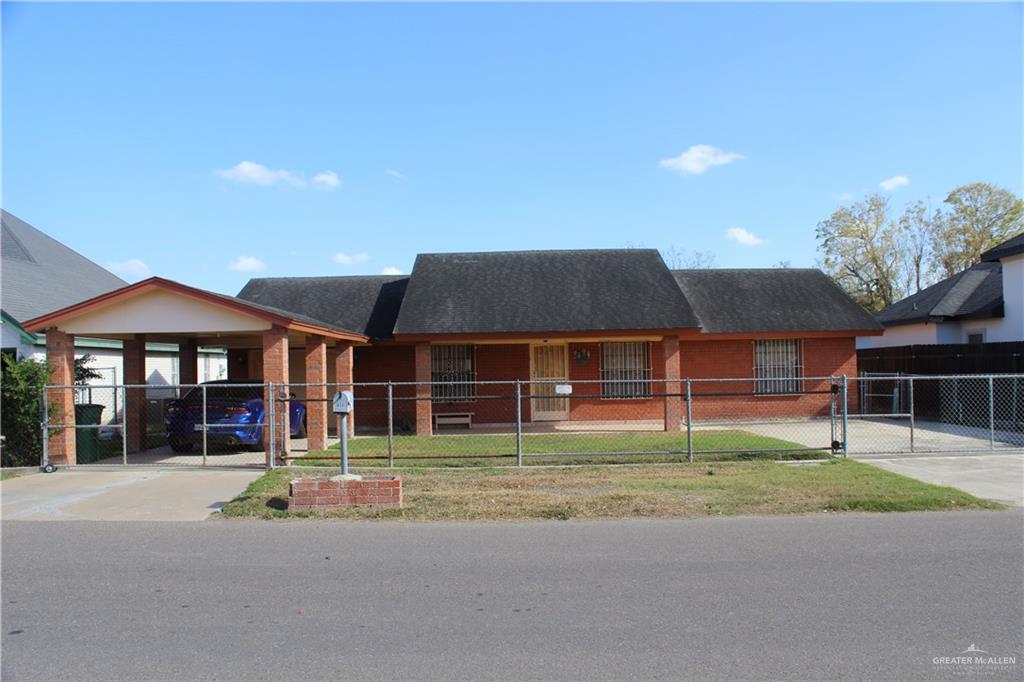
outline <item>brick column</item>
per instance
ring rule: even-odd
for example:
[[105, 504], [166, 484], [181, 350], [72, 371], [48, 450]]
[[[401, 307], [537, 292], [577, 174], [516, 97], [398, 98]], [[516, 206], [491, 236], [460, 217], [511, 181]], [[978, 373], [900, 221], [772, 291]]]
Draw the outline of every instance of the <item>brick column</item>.
[[[354, 380], [353, 367], [354, 353], [352, 343], [338, 340], [332, 350], [335, 370], [334, 382], [339, 385], [333, 390], [352, 390], [355, 394], [354, 387], [350, 386]], [[348, 426], [349, 436], [354, 435], [355, 413], [353, 405], [353, 412], [348, 415]], [[336, 418], [332, 413], [332, 418]]]
[[325, 337], [318, 335], [308, 335], [305, 344], [305, 367], [306, 399], [305, 403], [308, 444], [308, 451], [323, 450], [327, 443], [328, 406], [326, 401], [328, 397], [327, 386], [327, 349]]
[[681, 393], [681, 385], [679, 380], [681, 375], [679, 341], [678, 337], [674, 336], [663, 337], [662, 346], [664, 365], [665, 393], [674, 395], [666, 395], [664, 409], [664, 430], [668, 432], [677, 432], [681, 430], [682, 407], [683, 399], [677, 395]]
[[[70, 426], [53, 430], [48, 434], [48, 456], [51, 463], [58, 465], [74, 466], [76, 462], [76, 432], [75, 427], [74, 388], [59, 388], [46, 391], [46, 399], [48, 403], [48, 423]], [[49, 385], [71, 387], [74, 382], [74, 336], [51, 328], [46, 333], [47, 358], [50, 370]]]
[[432, 403], [430, 399], [432, 394], [430, 383], [432, 376], [431, 346], [429, 342], [416, 343], [415, 350], [415, 363], [416, 399], [415, 403], [416, 413], [416, 435], [432, 435]]
[[273, 392], [279, 396], [282, 391], [288, 391], [289, 367], [288, 359], [289, 355], [288, 332], [284, 327], [276, 325], [262, 333], [262, 350], [263, 372], [262, 381], [265, 385], [264, 390], [265, 422], [263, 442], [266, 450], [266, 461], [268, 468], [271, 464], [270, 457], [271, 440], [270, 417], [272, 410], [274, 414], [274, 450], [279, 464], [284, 464], [286, 455], [290, 452], [290, 421], [288, 403], [276, 400], [269, 387], [270, 382], [274, 384]]
[[[127, 450], [131, 453], [141, 452], [146, 449], [146, 388], [128, 388], [126, 394], [123, 417], [127, 433]], [[145, 335], [135, 335], [135, 339], [123, 341], [123, 364], [124, 384], [129, 385], [146, 385], [146, 372]]]
[[198, 384], [198, 360], [197, 345], [195, 340], [189, 339], [179, 343], [179, 350], [178, 354], [179, 364], [179, 376], [178, 383], [183, 385]]

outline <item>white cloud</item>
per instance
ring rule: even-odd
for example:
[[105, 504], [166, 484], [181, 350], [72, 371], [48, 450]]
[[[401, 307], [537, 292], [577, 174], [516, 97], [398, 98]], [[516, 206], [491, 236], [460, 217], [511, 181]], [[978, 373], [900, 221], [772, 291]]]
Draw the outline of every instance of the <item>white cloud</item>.
[[237, 182], [267, 186], [282, 184], [298, 187], [305, 186], [306, 182], [302, 177], [285, 170], [273, 170], [261, 164], [249, 161], [242, 161], [231, 168], [216, 171], [220, 177]]
[[342, 183], [337, 174], [333, 171], [323, 171], [313, 176], [312, 180], [312, 184], [315, 188], [327, 190], [338, 188]]
[[242, 272], [251, 272], [263, 270], [266, 267], [263, 261], [255, 257], [242, 255], [237, 258], [227, 266], [231, 270]]
[[389, 175], [402, 180], [406, 179], [406, 176], [402, 173], [396, 170], [392, 169], [386, 169], [385, 172]]
[[901, 175], [897, 175], [882, 181], [878, 184], [881, 188], [887, 191], [892, 191], [898, 188], [906, 186], [910, 184], [910, 180], [907, 176]]
[[743, 155], [733, 152], [727, 152], [713, 146], [700, 144], [691, 146], [679, 156], [661, 160], [660, 165], [664, 168], [684, 174], [695, 175], [704, 174], [710, 167], [728, 164], [734, 161], [745, 159]]
[[726, 239], [745, 246], [757, 246], [767, 243], [766, 240], [759, 237], [742, 227], [733, 227], [726, 230], [725, 235]]
[[351, 254], [348, 254], [344, 252], [337, 252], [333, 257], [334, 262], [342, 265], [349, 266], [360, 264], [369, 260], [369, 254], [363, 252]]
[[394, 266], [388, 266], [383, 268], [381, 272], [382, 275], [400, 275], [404, 274], [401, 269]]
[[147, 264], [141, 259], [134, 258], [123, 261], [112, 263], [108, 267], [109, 270], [120, 277], [127, 280], [140, 280], [151, 276], [151, 271]]

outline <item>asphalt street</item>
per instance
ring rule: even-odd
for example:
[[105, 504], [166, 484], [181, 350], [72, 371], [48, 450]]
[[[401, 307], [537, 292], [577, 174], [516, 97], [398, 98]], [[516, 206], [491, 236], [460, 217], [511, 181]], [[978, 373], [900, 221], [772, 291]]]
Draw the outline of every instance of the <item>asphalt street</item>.
[[[2, 524], [2, 675], [4, 680], [287, 679], [823, 679], [850, 678], [957, 679], [982, 671], [986, 679], [1024, 678], [1024, 514], [1019, 510], [1000, 512], [817, 515], [799, 517], [480, 524], [207, 521], [192, 523], [10, 521]], [[972, 648], [1004, 661], [966, 668], [946, 660]]]

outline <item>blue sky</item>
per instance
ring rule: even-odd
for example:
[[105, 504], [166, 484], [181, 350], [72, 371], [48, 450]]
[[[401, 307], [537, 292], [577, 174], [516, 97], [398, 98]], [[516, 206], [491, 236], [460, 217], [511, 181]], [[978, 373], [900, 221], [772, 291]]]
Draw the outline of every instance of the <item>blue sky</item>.
[[3, 207], [129, 279], [154, 274], [232, 294], [250, 277], [379, 273], [390, 267], [408, 273], [416, 252], [641, 246], [714, 252], [719, 267], [767, 267], [785, 258], [798, 267], [816, 264], [815, 224], [848, 198], [888, 190], [897, 206], [918, 198], [940, 202], [950, 188], [983, 180], [1022, 192], [1022, 5], [833, 4], [475, 5], [262, 4], [72, 5], [3, 4]]

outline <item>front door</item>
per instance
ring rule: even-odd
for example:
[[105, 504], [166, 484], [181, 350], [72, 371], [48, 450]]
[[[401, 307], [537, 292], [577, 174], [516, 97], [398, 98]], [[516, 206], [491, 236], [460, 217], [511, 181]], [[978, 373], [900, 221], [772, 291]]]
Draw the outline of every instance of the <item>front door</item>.
[[532, 421], [550, 421], [567, 420], [569, 416], [569, 399], [556, 394], [556, 383], [568, 383], [568, 348], [566, 344], [545, 344], [532, 346], [531, 355], [531, 379], [535, 382], [552, 382], [550, 383], [533, 383], [530, 388]]

